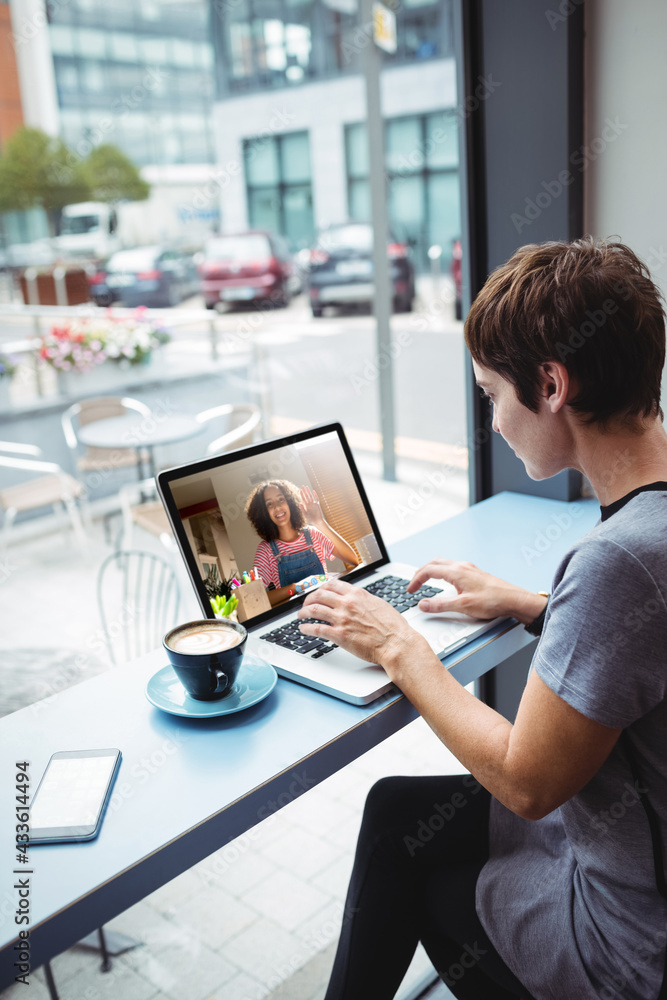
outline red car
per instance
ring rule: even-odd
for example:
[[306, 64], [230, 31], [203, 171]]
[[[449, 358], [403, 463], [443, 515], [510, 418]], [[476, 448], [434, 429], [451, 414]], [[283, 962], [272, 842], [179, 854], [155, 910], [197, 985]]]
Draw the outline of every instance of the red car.
[[218, 235], [210, 237], [204, 248], [203, 259], [199, 264], [200, 286], [207, 308], [212, 309], [220, 303], [233, 304], [257, 304], [279, 306], [287, 306], [291, 296], [296, 273], [291, 254], [285, 240], [276, 234], [260, 231], [251, 231], [234, 235]]

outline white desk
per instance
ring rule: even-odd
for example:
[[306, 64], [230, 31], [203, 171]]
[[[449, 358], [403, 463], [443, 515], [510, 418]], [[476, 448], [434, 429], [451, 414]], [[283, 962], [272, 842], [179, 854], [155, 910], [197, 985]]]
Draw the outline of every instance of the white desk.
[[[13, 846], [15, 828], [14, 785], [15, 761], [29, 760], [32, 793], [53, 751], [115, 745], [124, 753], [111, 806], [97, 840], [84, 844], [46, 845], [29, 849], [32, 969], [43, 963], [216, 850], [413, 720], [417, 715], [407, 700], [395, 692], [366, 707], [352, 706], [281, 678], [266, 701], [238, 715], [198, 721], [167, 715], [152, 707], [144, 697], [145, 682], [164, 662], [163, 652], [157, 651], [142, 659], [106, 673], [0, 720], [0, 769], [3, 791], [0, 801], [0, 830], [3, 864], [0, 874], [0, 989], [14, 980], [12, 944], [19, 929], [13, 921], [18, 899]], [[598, 519], [599, 509], [592, 501], [571, 504], [503, 493], [391, 548], [391, 558], [420, 565], [435, 554], [474, 561], [488, 570], [534, 590], [547, 589], [561, 555]], [[508, 621], [443, 661], [465, 685], [533, 641], [521, 626]]]

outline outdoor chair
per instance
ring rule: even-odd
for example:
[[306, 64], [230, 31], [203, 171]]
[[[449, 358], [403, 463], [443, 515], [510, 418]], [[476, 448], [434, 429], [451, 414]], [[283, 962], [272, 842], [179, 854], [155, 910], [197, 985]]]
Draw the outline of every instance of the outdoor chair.
[[146, 417], [152, 413], [147, 405], [130, 397], [106, 396], [87, 399], [73, 404], [62, 414], [61, 421], [67, 445], [71, 450], [75, 466], [80, 472], [107, 471], [139, 465], [139, 461], [148, 460], [148, 455], [139, 453], [135, 447], [110, 449], [89, 446], [81, 455], [77, 432], [77, 428], [97, 421], [133, 413]]
[[210, 457], [232, 449], [252, 443], [257, 429], [261, 421], [261, 412], [258, 406], [251, 404], [224, 404], [203, 411], [196, 415], [196, 420], [201, 423], [207, 423], [227, 416], [227, 431], [209, 443], [206, 448], [205, 456]]
[[175, 543], [173, 532], [163, 505], [157, 494], [155, 479], [148, 479], [140, 482], [126, 484], [121, 487], [119, 494], [122, 517], [122, 526], [116, 547], [128, 549], [132, 548], [132, 532], [135, 525], [157, 537], [167, 550], [175, 551]]
[[0, 442], [0, 466], [42, 474], [20, 483], [0, 490], [0, 506], [4, 513], [3, 538], [2, 548], [6, 548], [15, 518], [21, 512], [50, 506], [54, 508], [61, 505], [69, 515], [77, 542], [85, 550], [87, 542], [76, 500], [84, 495], [83, 486], [56, 463], [43, 461], [41, 449], [36, 446], [19, 444], [11, 442]]
[[122, 550], [113, 553], [104, 560], [98, 574], [97, 587], [98, 607], [110, 659], [115, 664], [135, 659], [158, 647], [166, 631], [177, 623], [180, 603], [180, 589], [176, 575], [171, 565], [159, 556], [141, 550]]

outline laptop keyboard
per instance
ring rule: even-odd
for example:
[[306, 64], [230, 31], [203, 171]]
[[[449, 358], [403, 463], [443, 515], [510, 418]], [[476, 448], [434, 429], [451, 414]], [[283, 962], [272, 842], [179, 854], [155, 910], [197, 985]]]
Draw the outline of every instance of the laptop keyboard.
[[[293, 649], [300, 653], [314, 659], [322, 656], [336, 648], [336, 644], [319, 637], [304, 636], [299, 627], [302, 623], [322, 621], [318, 619], [307, 618], [293, 620], [268, 633], [261, 636], [262, 640], [274, 643], [284, 648]], [[417, 605], [422, 598], [430, 597], [442, 592], [441, 589], [424, 585], [413, 594], [406, 593], [409, 580], [394, 576], [386, 576], [363, 588], [386, 601], [402, 613]]]

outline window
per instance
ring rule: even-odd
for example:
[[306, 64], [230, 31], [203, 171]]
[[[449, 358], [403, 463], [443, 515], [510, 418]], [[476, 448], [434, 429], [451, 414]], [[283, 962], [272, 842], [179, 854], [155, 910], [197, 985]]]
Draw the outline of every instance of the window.
[[[413, 247], [416, 261], [421, 268], [429, 267], [428, 248], [438, 244], [442, 249], [442, 266], [449, 267], [453, 241], [460, 236], [459, 186], [458, 179], [458, 130], [456, 116], [451, 112], [443, 111], [429, 114], [388, 120], [385, 125], [386, 165], [389, 184], [389, 220], [394, 235], [399, 239], [409, 241]], [[346, 143], [348, 210], [351, 219], [370, 220], [370, 196], [365, 125], [360, 124], [346, 126]]]
[[282, 235], [296, 248], [306, 247], [312, 242], [314, 234], [309, 136], [304, 132], [271, 137], [264, 137], [244, 141], [244, 160], [246, 172], [249, 223], [252, 228], [270, 230]]

